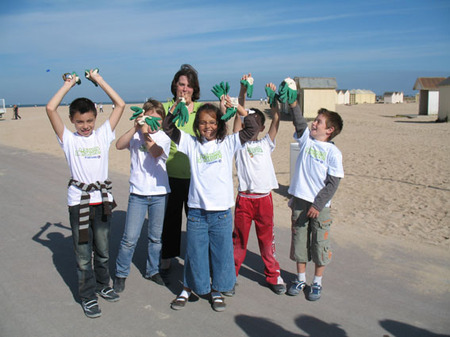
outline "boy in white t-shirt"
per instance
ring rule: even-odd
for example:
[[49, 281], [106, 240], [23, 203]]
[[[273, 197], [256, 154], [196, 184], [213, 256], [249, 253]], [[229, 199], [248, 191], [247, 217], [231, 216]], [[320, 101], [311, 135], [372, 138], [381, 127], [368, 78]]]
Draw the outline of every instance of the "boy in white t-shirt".
[[[246, 255], [248, 239], [252, 221], [254, 221], [261, 256], [265, 266], [264, 272], [270, 289], [275, 293], [279, 295], [286, 293], [286, 286], [280, 275], [280, 267], [275, 255], [275, 246], [273, 212], [272, 189], [279, 188], [273, 165], [271, 155], [275, 147], [275, 138], [278, 131], [280, 120], [278, 105], [274, 104], [271, 108], [272, 121], [267, 134], [263, 138], [258, 140], [258, 134], [264, 130], [265, 115], [258, 109], [248, 110], [260, 116], [259, 120], [260, 124], [258, 132], [250, 141], [244, 144], [244, 148], [236, 152], [235, 159], [237, 173], [239, 184], [235, 208], [233, 239], [235, 269], [237, 277]], [[251, 74], [242, 76], [239, 103], [245, 107], [246, 87], [242, 82], [251, 79]], [[236, 114], [233, 132], [238, 132], [243, 128], [240, 116]], [[222, 294], [233, 297], [235, 288]], [[271, 83], [266, 85], [276, 92], [276, 86]]]
[[287, 291], [288, 295], [296, 296], [306, 287], [306, 263], [311, 260], [315, 263], [315, 274], [313, 282], [306, 292], [306, 298], [311, 301], [320, 300], [322, 288], [322, 277], [325, 267], [331, 261], [331, 256], [329, 232], [332, 221], [330, 214], [331, 199], [338, 187], [340, 179], [344, 177], [341, 151], [330, 141], [340, 133], [343, 127], [342, 118], [335, 112], [320, 108], [310, 130], [299, 106], [296, 101], [290, 104], [295, 128], [294, 139], [300, 144], [300, 152], [296, 163], [295, 170], [288, 193], [294, 196], [289, 203], [292, 210], [292, 237], [290, 258], [296, 262], [298, 277]]
[[159, 271], [162, 245], [162, 235], [164, 219], [170, 187], [166, 167], [166, 163], [170, 150], [171, 139], [160, 129], [166, 114], [163, 105], [156, 100], [150, 99], [143, 105], [143, 109], [138, 109], [133, 116], [135, 125], [117, 140], [116, 145], [117, 150], [128, 149], [130, 152], [131, 163], [130, 176], [130, 192], [125, 227], [116, 262], [116, 276], [113, 287], [118, 294], [125, 289], [125, 279], [129, 275], [131, 263], [146, 215], [148, 214], [147, 251], [147, 258], [145, 278], [153, 281], [160, 285], [165, 285]]
[[[95, 124], [97, 113], [94, 102], [86, 98], [77, 98], [70, 104], [69, 113], [70, 120], [74, 125], [76, 132], [72, 132], [67, 129], [58, 113], [57, 109], [64, 97], [79, 80], [75, 73], [64, 77], [64, 84], [48, 102], [46, 109], [50, 122], [66, 157], [71, 174], [68, 190], [68, 201], [70, 222], [77, 265], [79, 292], [84, 312], [88, 318], [95, 318], [102, 315], [97, 300], [97, 294], [111, 302], [119, 301], [119, 297], [109, 285], [110, 281], [109, 264], [109, 236], [111, 216], [111, 211], [115, 204], [111, 192], [111, 183], [108, 179], [108, 155], [110, 144], [115, 138], [114, 130], [122, 115], [126, 103], [121, 98], [106, 82], [95, 69], [87, 72], [86, 77], [95, 84], [101, 87], [110, 98], [116, 107], [106, 122], [95, 131]], [[91, 260], [94, 254], [94, 268]]]

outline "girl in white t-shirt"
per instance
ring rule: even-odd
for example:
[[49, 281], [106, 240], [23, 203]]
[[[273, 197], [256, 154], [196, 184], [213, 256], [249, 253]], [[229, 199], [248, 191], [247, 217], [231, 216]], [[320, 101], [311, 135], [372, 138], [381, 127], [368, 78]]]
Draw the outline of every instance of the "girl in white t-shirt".
[[[228, 136], [226, 122], [220, 118], [223, 114], [219, 108], [213, 104], [206, 103], [198, 109], [193, 126], [195, 136], [190, 135], [176, 128], [173, 122], [175, 115], [169, 114], [162, 126], [167, 135], [177, 144], [178, 151], [185, 153], [189, 157], [191, 172], [191, 180], [188, 199], [187, 236], [187, 243], [184, 267], [184, 288], [180, 295], [171, 303], [171, 308], [175, 310], [183, 309], [192, 291], [200, 295], [211, 294], [212, 308], [216, 311], [225, 311], [225, 302], [220, 292], [228, 291], [233, 288], [236, 280], [234, 269], [232, 234], [232, 219], [231, 208], [234, 204], [234, 198], [232, 174], [233, 157], [236, 151], [254, 136], [258, 128], [258, 117], [255, 113], [245, 118], [244, 127], [240, 132]], [[243, 107], [239, 105], [238, 110], [240, 114], [245, 113]]]
[[145, 277], [161, 285], [165, 285], [159, 271], [162, 244], [161, 239], [168, 194], [170, 190], [166, 168], [166, 162], [170, 149], [171, 140], [163, 131], [159, 130], [161, 121], [165, 119], [165, 111], [163, 105], [156, 100], [150, 99], [143, 105], [143, 114], [138, 115], [139, 107], [133, 116], [135, 119], [134, 126], [116, 141], [116, 148], [121, 150], [126, 148], [130, 150], [131, 165], [130, 176], [130, 193], [125, 227], [116, 262], [116, 278], [114, 284], [115, 292], [122, 292], [125, 287], [125, 279], [129, 274], [131, 261], [138, 241], [145, 218], [148, 212], [148, 252]]

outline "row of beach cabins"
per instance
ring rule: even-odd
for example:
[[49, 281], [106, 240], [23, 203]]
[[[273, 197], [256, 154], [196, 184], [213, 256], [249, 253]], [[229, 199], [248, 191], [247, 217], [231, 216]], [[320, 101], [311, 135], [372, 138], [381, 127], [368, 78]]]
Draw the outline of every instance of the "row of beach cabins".
[[[311, 77], [294, 77], [298, 90], [298, 101], [304, 112], [305, 117], [314, 118], [319, 108], [326, 108], [330, 110], [335, 110], [337, 104], [374, 104], [378, 102], [376, 94], [370, 90], [355, 89], [347, 90], [337, 89], [337, 83], [335, 78]], [[416, 80], [413, 90], [419, 90], [415, 100], [419, 102], [419, 115], [438, 115], [437, 121], [442, 122], [450, 121], [450, 77], [421, 77]], [[404, 97], [403, 92], [385, 92], [382, 101], [386, 104], [395, 104], [404, 102]], [[282, 109], [287, 112], [287, 105]]]

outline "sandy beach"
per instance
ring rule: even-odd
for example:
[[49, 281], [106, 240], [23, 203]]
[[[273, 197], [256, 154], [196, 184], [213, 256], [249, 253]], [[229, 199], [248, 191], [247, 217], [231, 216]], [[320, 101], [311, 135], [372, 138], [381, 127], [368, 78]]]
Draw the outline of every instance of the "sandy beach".
[[[345, 176], [333, 200], [334, 229], [339, 229], [339, 239], [353, 240], [355, 235], [369, 239], [375, 237], [391, 237], [413, 245], [430, 245], [450, 249], [450, 220], [447, 213], [450, 208], [450, 123], [435, 123], [436, 116], [417, 116], [418, 106], [414, 103], [397, 104], [369, 104], [349, 106], [341, 105], [336, 106], [344, 121], [344, 130], [334, 141], [343, 153]], [[47, 118], [44, 107], [20, 108], [21, 120], [12, 120], [12, 109], [8, 108], [4, 117], [0, 122], [0, 143], [38, 153], [45, 153], [64, 158]], [[283, 114], [273, 156], [279, 187], [273, 194], [274, 198], [276, 226], [290, 227], [287, 190], [290, 178], [290, 144], [292, 140], [293, 126], [289, 115]], [[129, 175], [129, 151], [117, 151], [113, 143], [110, 152], [110, 171]], [[132, 112], [128, 105], [116, 130], [116, 139], [133, 125], [128, 119]], [[109, 116], [112, 106], [104, 105], [104, 113], [98, 113], [97, 127]], [[74, 130], [68, 119], [68, 107], [60, 107], [60, 113], [69, 129]], [[249, 101], [246, 106], [268, 111], [268, 106], [258, 101]], [[266, 131], [270, 122], [268, 117]]]

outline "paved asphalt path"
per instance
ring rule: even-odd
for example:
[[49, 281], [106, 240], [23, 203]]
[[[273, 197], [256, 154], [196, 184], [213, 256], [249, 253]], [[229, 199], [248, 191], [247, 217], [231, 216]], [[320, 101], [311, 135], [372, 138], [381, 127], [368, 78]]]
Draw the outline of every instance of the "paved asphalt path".
[[[226, 299], [227, 309], [223, 314], [214, 312], [206, 298], [193, 299], [183, 311], [170, 310], [169, 303], [181, 289], [183, 258], [177, 260], [168, 279], [168, 287], [159, 286], [141, 277], [145, 269], [145, 239], [139, 241], [126, 289], [118, 303], [109, 303], [99, 298], [103, 316], [97, 319], [88, 319], [83, 313], [78, 299], [75, 266], [66, 205], [66, 188], [69, 172], [64, 159], [1, 146], [0, 151], [0, 219], [0, 271], [0, 337], [121, 336], [331, 336], [444, 336], [450, 333], [450, 302], [448, 288], [427, 291], [418, 287], [405, 286], [414, 274], [404, 267], [416, 268], [424, 264], [446, 265], [448, 271], [449, 259], [420, 254], [414, 257], [397, 246], [380, 246], [381, 254], [395, 256], [395, 263], [402, 266], [402, 273], [395, 273], [396, 268], [383, 269], [383, 262], [373, 257], [355, 245], [333, 245], [334, 259], [325, 272], [323, 298], [317, 302], [308, 302], [302, 294], [296, 297], [274, 295], [266, 286], [263, 275], [263, 268], [253, 230], [249, 244], [249, 251], [238, 280], [235, 297]], [[111, 270], [113, 271], [120, 238], [123, 230], [128, 193], [128, 176], [111, 174], [114, 195], [120, 206], [114, 211], [111, 244]], [[290, 234], [288, 229], [278, 227], [276, 231], [277, 251], [284, 279], [288, 281], [294, 278], [294, 264], [288, 258]], [[308, 266], [308, 274], [312, 274], [312, 266]]]

